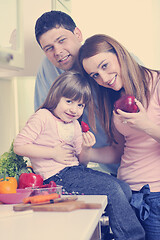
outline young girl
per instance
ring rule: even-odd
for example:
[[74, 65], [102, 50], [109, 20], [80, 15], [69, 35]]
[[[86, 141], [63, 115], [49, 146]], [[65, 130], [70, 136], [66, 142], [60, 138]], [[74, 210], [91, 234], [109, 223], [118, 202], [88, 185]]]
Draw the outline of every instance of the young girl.
[[[83, 134], [83, 151], [82, 148], [82, 134], [80, 125], [77, 119], [80, 118], [86, 105], [88, 105], [90, 112], [92, 109], [92, 95], [90, 86], [87, 80], [81, 75], [75, 72], [65, 72], [55, 80], [44, 103], [31, 117], [16, 138], [14, 142], [14, 150], [17, 154], [31, 158], [30, 159], [35, 173], [40, 174], [44, 179], [44, 184], [48, 183], [52, 180], [63, 187], [68, 193], [73, 193], [89, 195], [108, 195], [108, 206], [107, 210], [109, 215], [111, 228], [115, 235], [115, 239], [122, 240], [137, 240], [144, 239], [144, 232], [136, 216], [129, 203], [131, 196], [131, 191], [128, 184], [109, 175], [98, 171], [95, 171], [79, 164], [79, 160], [84, 161], [83, 153], [86, 151], [88, 152], [95, 143], [94, 135], [89, 131]], [[129, 214], [129, 218], [125, 217]]]
[[[133, 191], [132, 204], [136, 211], [146, 232], [146, 240], [160, 240], [160, 71], [152, 70], [138, 64], [124, 47], [114, 39], [102, 34], [89, 37], [80, 50], [79, 56], [80, 64], [85, 74], [89, 76], [96, 88], [98, 96], [99, 116], [106, 132], [109, 133], [111, 146], [104, 149], [96, 150], [92, 149], [92, 154], [90, 154], [90, 160], [93, 161], [107, 163], [121, 158], [120, 166], [118, 170], [118, 178], [128, 183]], [[119, 109], [117, 114], [114, 110], [114, 102], [121, 96], [126, 94], [132, 95], [136, 97], [136, 103], [139, 109], [138, 113], [127, 113]], [[121, 157], [122, 150], [123, 152]]]

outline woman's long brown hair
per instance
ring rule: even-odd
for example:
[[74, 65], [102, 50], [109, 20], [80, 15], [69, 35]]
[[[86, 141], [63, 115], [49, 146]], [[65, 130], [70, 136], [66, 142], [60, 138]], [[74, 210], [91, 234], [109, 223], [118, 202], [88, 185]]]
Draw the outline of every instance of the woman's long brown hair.
[[[148, 106], [150, 98], [149, 83], [150, 79], [153, 79], [152, 70], [138, 64], [126, 49], [118, 42], [114, 39], [109, 36], [102, 34], [97, 34], [87, 39], [80, 49], [78, 58], [80, 67], [84, 75], [89, 77], [96, 90], [98, 98], [98, 106], [99, 116], [103, 127], [109, 138], [110, 143], [113, 141], [115, 141], [113, 131], [111, 126], [111, 122], [114, 105], [114, 102], [121, 96], [121, 92], [124, 91], [125, 94], [134, 95], [143, 105], [144, 103]], [[95, 83], [95, 81], [88, 76], [83, 67], [83, 60], [91, 57], [102, 52], [111, 52], [117, 56], [118, 61], [120, 65], [121, 72], [121, 76], [123, 83], [123, 89], [117, 92], [111, 89], [103, 87]]]

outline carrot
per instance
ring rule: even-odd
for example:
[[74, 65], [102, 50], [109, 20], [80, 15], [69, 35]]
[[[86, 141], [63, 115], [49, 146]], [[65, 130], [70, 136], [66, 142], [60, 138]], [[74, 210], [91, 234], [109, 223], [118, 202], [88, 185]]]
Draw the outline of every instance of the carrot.
[[61, 196], [57, 193], [51, 193], [53, 194], [43, 195], [39, 195], [28, 197], [23, 199], [23, 203], [40, 203], [50, 201], [51, 199], [55, 199], [60, 197]]
[[32, 197], [28, 197], [23, 199], [23, 203], [28, 204], [26, 203], [30, 203], [30, 198]]

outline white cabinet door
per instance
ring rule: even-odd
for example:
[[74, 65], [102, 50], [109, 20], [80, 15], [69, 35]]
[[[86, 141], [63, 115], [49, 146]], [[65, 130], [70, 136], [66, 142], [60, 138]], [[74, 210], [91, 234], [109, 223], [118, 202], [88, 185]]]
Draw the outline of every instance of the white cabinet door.
[[16, 70], [24, 67], [24, 46], [23, 37], [22, 16], [22, 1], [20, 0], [1, 0], [0, 3], [0, 30], [1, 34], [0, 41], [0, 68], [4, 68]]
[[71, 13], [71, 0], [52, 0], [52, 8], [53, 10], [57, 10], [65, 12], [69, 14]]

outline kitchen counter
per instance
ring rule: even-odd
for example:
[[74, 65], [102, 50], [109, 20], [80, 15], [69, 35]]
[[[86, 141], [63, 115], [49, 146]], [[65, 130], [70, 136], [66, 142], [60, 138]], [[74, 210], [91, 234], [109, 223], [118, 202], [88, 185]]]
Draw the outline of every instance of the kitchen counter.
[[13, 205], [9, 205], [5, 204], [0, 205], [0, 238], [3, 240], [26, 240], [30, 239], [37, 240], [51, 239], [56, 240], [88, 240], [93, 239], [98, 240], [97, 238], [93, 238], [92, 236], [98, 224], [100, 218], [107, 204], [107, 196], [99, 196], [95, 195], [89, 196], [79, 195], [78, 199], [86, 202], [87, 203], [100, 203], [103, 207], [99, 209], [83, 209], [77, 210], [70, 212], [34, 212], [31, 210], [20, 212], [13, 212]]

